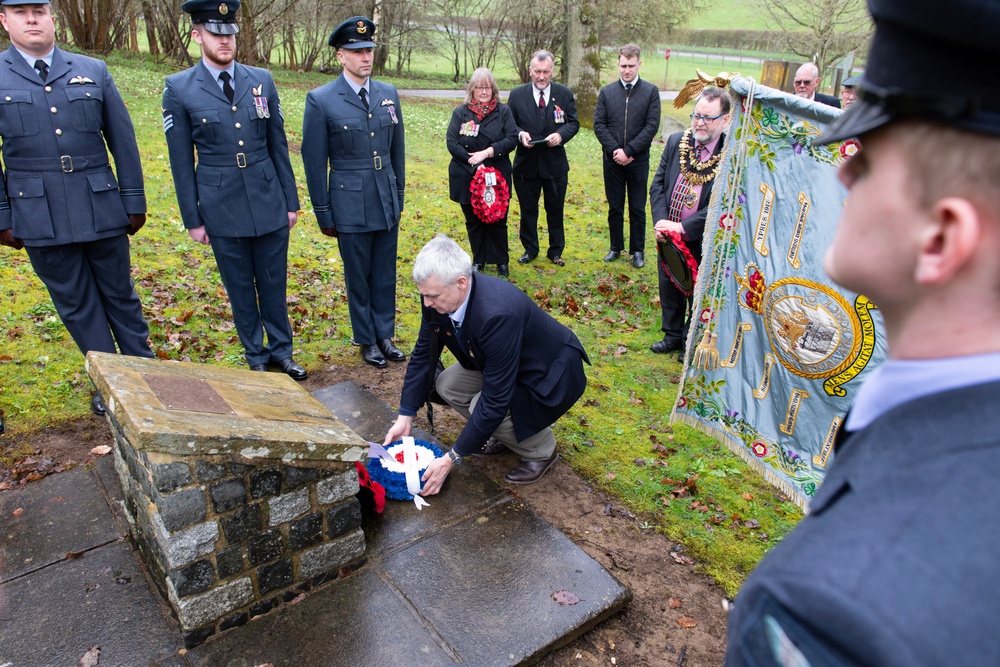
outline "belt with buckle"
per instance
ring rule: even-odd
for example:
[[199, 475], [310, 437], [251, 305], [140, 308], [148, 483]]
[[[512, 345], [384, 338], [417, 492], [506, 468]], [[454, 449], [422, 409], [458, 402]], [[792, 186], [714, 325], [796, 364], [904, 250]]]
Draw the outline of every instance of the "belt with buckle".
[[375, 155], [372, 159], [356, 159], [330, 160], [331, 169], [335, 171], [340, 170], [344, 171], [373, 169], [378, 172], [389, 165], [389, 159], [379, 155]]
[[4, 159], [4, 166], [7, 170], [20, 171], [55, 171], [65, 173], [71, 173], [88, 169], [109, 167], [110, 163], [106, 154], [101, 154], [81, 156], [64, 155], [56, 157], [40, 157], [36, 158], [20, 157]]

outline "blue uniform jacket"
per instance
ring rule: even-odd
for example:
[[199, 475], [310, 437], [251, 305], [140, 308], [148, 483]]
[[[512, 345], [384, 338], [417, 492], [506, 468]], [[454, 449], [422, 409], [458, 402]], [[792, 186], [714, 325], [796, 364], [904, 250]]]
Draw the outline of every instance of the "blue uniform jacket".
[[[13, 237], [22, 239], [26, 246], [48, 246], [89, 242], [126, 233], [129, 215], [146, 213], [141, 164], [131, 118], [104, 62], [55, 48], [46, 83], [12, 45], [0, 58], [0, 134], [2, 138], [3, 172], [0, 179], [0, 229], [12, 229]], [[117, 180], [107, 157], [110, 148], [119, 178]]]
[[184, 226], [189, 229], [204, 226], [210, 237], [255, 237], [271, 233], [288, 224], [287, 212], [299, 210], [299, 202], [288, 149], [279, 97], [271, 74], [264, 69], [235, 64], [233, 81], [235, 96], [233, 104], [228, 101], [218, 83], [203, 63], [199, 62], [195, 67], [167, 77], [163, 98], [163, 120], [174, 183]]
[[426, 398], [436, 363], [443, 348], [448, 348], [463, 367], [483, 372], [483, 386], [476, 408], [454, 445], [455, 452], [463, 456], [478, 452], [510, 410], [517, 440], [521, 441], [551, 425], [568, 410], [584, 392], [587, 383], [582, 361], [590, 362], [577, 336], [534, 303], [522, 290], [502, 279], [474, 274], [460, 341], [448, 316], [424, 306], [418, 338], [407, 367], [400, 403], [400, 414], [413, 416]]
[[996, 530], [1000, 501], [995, 490], [1000, 464], [1000, 381], [927, 395], [899, 405], [838, 444], [835, 459], [806, 516], [795, 529], [762, 560], [741, 589], [728, 622], [727, 667], [766, 667], [796, 663], [786, 645], [792, 644], [813, 667], [847, 666], [896, 667], [982, 666], [1000, 663], [1000, 638], [995, 621], [1000, 589], [1000, 531]]
[[398, 224], [403, 207], [405, 180], [404, 125], [398, 94], [394, 86], [370, 79], [368, 111], [342, 75], [338, 79], [307, 93], [304, 115], [301, 152], [312, 206], [321, 229], [334, 227], [340, 232], [355, 233], [387, 230]]

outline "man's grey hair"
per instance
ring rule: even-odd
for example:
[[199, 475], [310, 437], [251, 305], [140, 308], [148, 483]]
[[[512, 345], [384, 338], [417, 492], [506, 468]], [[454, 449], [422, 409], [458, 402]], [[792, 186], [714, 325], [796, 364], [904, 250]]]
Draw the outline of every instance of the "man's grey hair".
[[554, 62], [554, 55], [550, 52], [546, 50], [538, 50], [532, 54], [529, 63], [537, 60], [548, 60]]
[[819, 70], [816, 64], [812, 62], [808, 62], [803, 64], [800, 68], [801, 69], [809, 72], [813, 80], [819, 77]]
[[473, 271], [471, 257], [457, 243], [441, 233], [428, 242], [420, 251], [415, 258], [412, 277], [415, 283], [420, 284], [435, 276], [444, 285], [448, 286], [453, 285], [461, 275], [471, 279]]

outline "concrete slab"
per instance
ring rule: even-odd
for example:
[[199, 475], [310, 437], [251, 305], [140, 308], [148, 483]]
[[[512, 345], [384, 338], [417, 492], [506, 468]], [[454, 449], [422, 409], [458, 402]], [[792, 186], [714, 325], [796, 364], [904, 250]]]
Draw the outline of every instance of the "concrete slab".
[[[628, 604], [632, 594], [564, 535], [540, 518], [520, 501], [512, 500], [469, 516], [467, 520], [398, 551], [381, 560], [387, 578], [397, 586], [404, 597], [430, 623], [466, 665], [485, 667], [532, 664], [550, 651], [564, 645]], [[575, 604], [563, 605], [552, 598], [559, 591], [567, 591], [580, 599]]]
[[[123, 542], [98, 548], [79, 558], [64, 561], [0, 586], [0, 665], [29, 666], [75, 665], [90, 647], [100, 646], [100, 665], [146, 665], [174, 658], [182, 647], [179, 628], [162, 614], [158, 596], [149, 587], [128, 543]], [[93, 510], [97, 507], [91, 504], [84, 507]]]
[[374, 568], [358, 571], [346, 579], [305, 598], [302, 602], [287, 608], [273, 618], [248, 623], [235, 632], [228, 633], [189, 651], [186, 657], [195, 665], [209, 667], [248, 667], [270, 663], [277, 667], [300, 667], [308, 665], [339, 665], [343, 667], [436, 667], [455, 665], [457, 661], [448, 653], [440, 638], [421, 619], [392, 586], [381, 579]]
[[23, 487], [0, 493], [0, 584], [66, 559], [67, 553], [79, 553], [119, 540], [123, 537], [91, 472], [79, 467], [67, 472], [46, 477]]

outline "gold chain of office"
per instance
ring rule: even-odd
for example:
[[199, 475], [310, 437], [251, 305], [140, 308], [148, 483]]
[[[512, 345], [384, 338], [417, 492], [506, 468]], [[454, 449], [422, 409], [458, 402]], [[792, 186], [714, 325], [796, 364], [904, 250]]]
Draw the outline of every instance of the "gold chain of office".
[[683, 135], [679, 147], [679, 161], [681, 173], [686, 181], [692, 185], [703, 185], [715, 178], [720, 168], [721, 152], [713, 156], [708, 160], [703, 162], [698, 159], [694, 149], [690, 144], [691, 129], [686, 129]]

